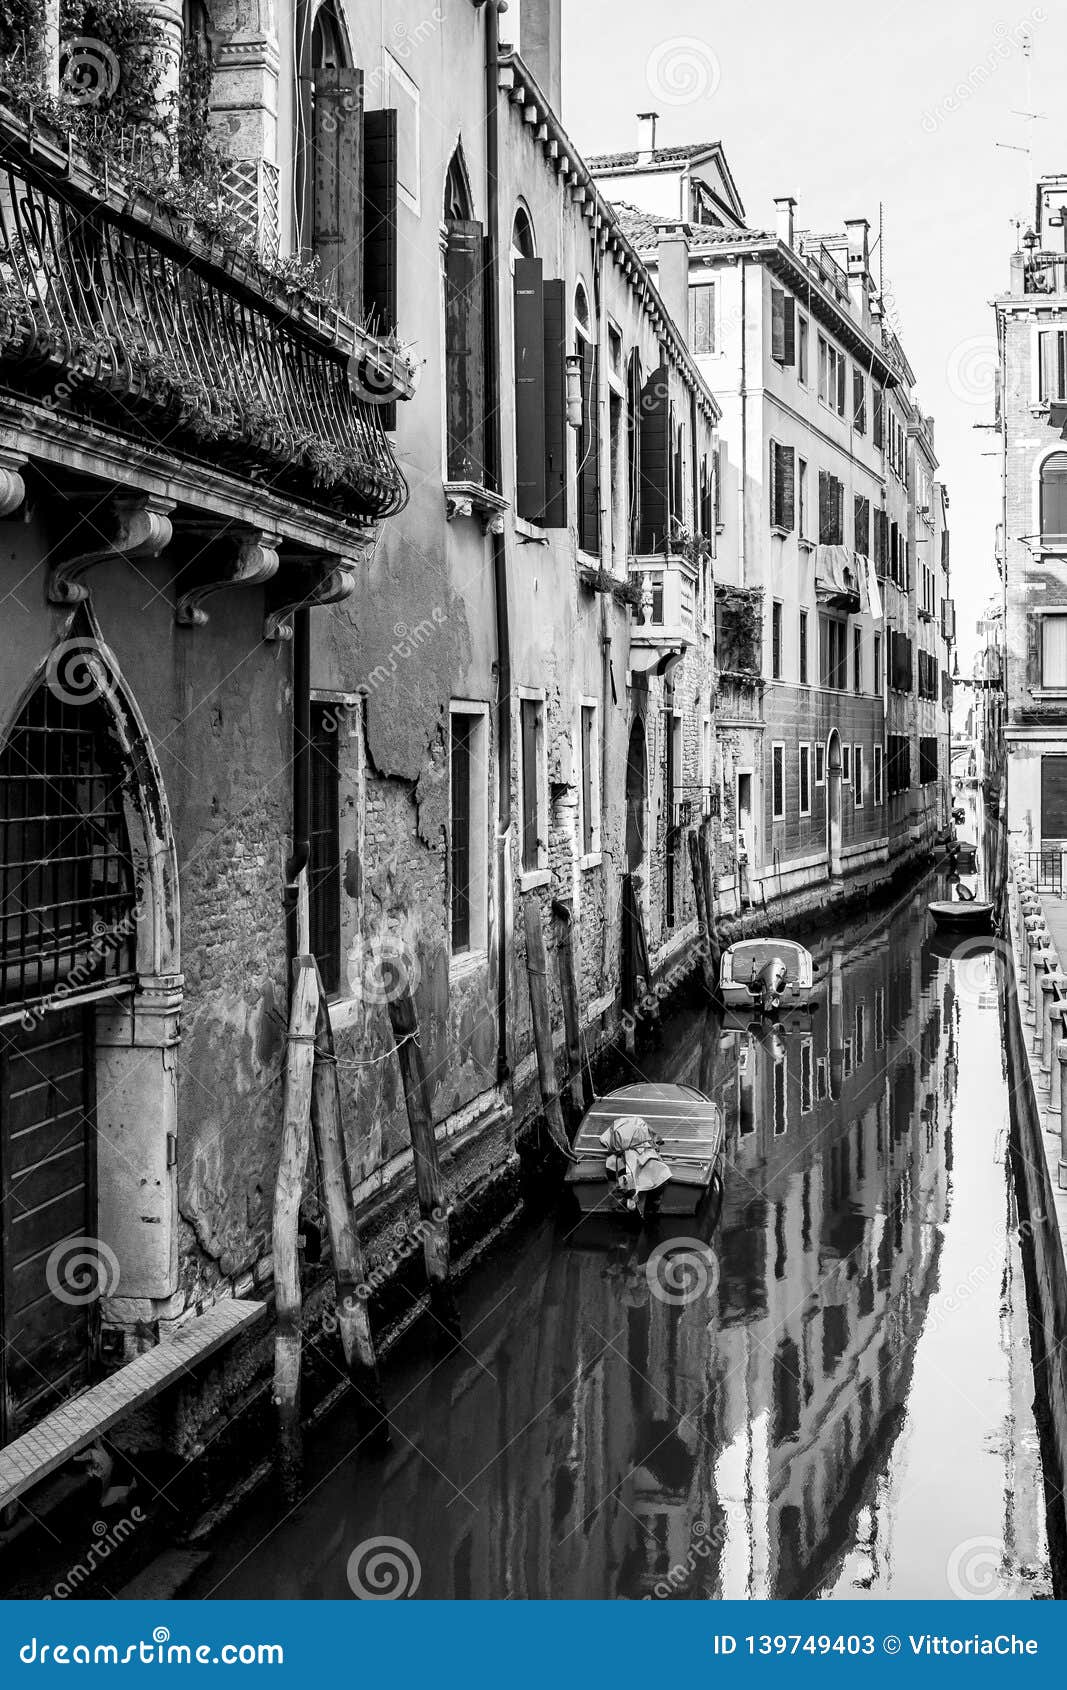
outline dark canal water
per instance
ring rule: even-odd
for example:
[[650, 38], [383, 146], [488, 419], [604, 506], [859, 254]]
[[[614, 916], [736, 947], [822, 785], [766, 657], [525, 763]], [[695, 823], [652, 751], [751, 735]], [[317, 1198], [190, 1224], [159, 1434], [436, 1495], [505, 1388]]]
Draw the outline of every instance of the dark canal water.
[[839, 930], [816, 945], [820, 1000], [816, 1014], [776, 1035], [729, 1029], [713, 1014], [676, 1019], [644, 1073], [700, 1086], [722, 1105], [729, 1146], [721, 1217], [692, 1238], [663, 1280], [661, 1234], [588, 1236], [555, 1216], [516, 1233], [463, 1290], [464, 1346], [446, 1359], [413, 1355], [388, 1370], [392, 1451], [374, 1460], [354, 1450], [356, 1431], [339, 1414], [309, 1449], [310, 1496], [290, 1514], [265, 1495], [224, 1530], [190, 1595], [338, 1599], [394, 1568], [419, 1598], [721, 1598], [1046, 1596], [1051, 1592], [1018, 1223], [1007, 1157], [1008, 1102], [991, 945], [953, 950], [927, 933], [928, 882], [893, 910]]

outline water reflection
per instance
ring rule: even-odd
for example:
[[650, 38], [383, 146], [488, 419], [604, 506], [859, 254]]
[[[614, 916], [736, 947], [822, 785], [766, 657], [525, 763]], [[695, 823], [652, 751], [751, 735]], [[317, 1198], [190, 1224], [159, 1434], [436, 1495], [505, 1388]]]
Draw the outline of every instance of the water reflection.
[[[393, 1369], [394, 1450], [380, 1463], [349, 1456], [350, 1428], [336, 1424], [316, 1452], [322, 1464], [316, 1493], [281, 1524], [265, 1502], [227, 1535], [194, 1594], [346, 1597], [350, 1553], [377, 1535], [403, 1539], [420, 1559], [419, 1597], [800, 1597], [830, 1592], [847, 1567], [847, 1595], [885, 1584], [888, 1495], [920, 1345], [936, 1295], [953, 1194], [960, 1013], [951, 958], [938, 955], [926, 936], [927, 886], [888, 919], [844, 929], [818, 953], [818, 1010], [777, 1032], [730, 1026], [711, 1016], [689, 1021], [647, 1073], [701, 1086], [722, 1105], [730, 1156], [719, 1226], [692, 1246], [709, 1266], [696, 1296], [664, 1298], [648, 1266], [662, 1235], [548, 1222], [515, 1239], [464, 1292], [465, 1349], [436, 1366], [423, 1355]], [[980, 1446], [1001, 1415], [1000, 1396], [982, 1395], [1004, 1357], [996, 1284], [970, 1342]], [[1015, 1448], [1002, 1456], [987, 1508], [989, 1530], [1002, 1533], [1003, 1472]], [[956, 1455], [958, 1486], [980, 1492], [985, 1481]], [[997, 1039], [996, 1015], [983, 1020], [985, 1041]], [[941, 1585], [908, 1594], [952, 1595]]]

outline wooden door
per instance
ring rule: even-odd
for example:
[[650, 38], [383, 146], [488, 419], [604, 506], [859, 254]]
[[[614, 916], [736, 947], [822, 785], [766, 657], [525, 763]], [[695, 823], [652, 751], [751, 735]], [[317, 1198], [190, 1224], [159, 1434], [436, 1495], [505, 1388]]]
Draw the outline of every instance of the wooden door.
[[2, 1295], [2, 1437], [7, 1442], [61, 1400], [87, 1384], [95, 1356], [98, 1329], [99, 1261], [95, 1246], [95, 1154], [93, 1092], [92, 1007], [73, 1007], [44, 1015], [29, 1031], [17, 1025], [0, 1028], [0, 1247]]

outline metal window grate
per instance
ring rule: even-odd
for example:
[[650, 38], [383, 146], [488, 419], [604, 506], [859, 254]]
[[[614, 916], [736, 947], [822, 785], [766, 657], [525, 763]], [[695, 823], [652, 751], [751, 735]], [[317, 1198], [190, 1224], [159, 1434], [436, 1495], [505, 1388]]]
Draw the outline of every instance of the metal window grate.
[[70, 702], [43, 685], [30, 698], [0, 754], [0, 1004], [30, 1004], [49, 998], [60, 986], [66, 996], [132, 977], [134, 970], [134, 879], [123, 805], [123, 762], [109, 731], [109, 717], [102, 701]]

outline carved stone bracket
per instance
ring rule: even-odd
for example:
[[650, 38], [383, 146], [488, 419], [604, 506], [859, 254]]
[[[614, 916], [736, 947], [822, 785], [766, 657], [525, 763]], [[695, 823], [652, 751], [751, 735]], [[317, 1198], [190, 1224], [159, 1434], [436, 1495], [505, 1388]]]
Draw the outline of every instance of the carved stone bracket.
[[0, 455], [0, 518], [6, 517], [14, 513], [25, 500], [25, 486], [21, 471], [27, 460], [24, 454], [6, 452]]
[[480, 522], [484, 534], [502, 534], [504, 530], [504, 518], [509, 506], [508, 500], [475, 482], [446, 482], [444, 486], [447, 519], [450, 523], [458, 517], [476, 517]]
[[208, 620], [208, 614], [203, 608], [203, 601], [213, 594], [230, 587], [260, 585], [275, 576], [279, 567], [278, 547], [279, 535], [258, 530], [238, 531], [221, 533], [217, 542], [209, 545], [205, 553], [204, 566], [196, 581], [181, 593], [176, 604], [175, 619], [179, 625], [187, 627], [204, 626]]
[[83, 518], [75, 532], [75, 542], [96, 542], [57, 561], [51, 569], [48, 585], [48, 598], [51, 603], [67, 605], [89, 599], [89, 589], [80, 578], [95, 564], [117, 558], [154, 559], [170, 544], [172, 533], [170, 514], [175, 508], [174, 502], [153, 495], [136, 493], [114, 495], [101, 513]]
[[349, 558], [323, 559], [322, 567], [317, 571], [303, 572], [307, 587], [301, 594], [291, 589], [289, 599], [270, 611], [264, 623], [264, 640], [292, 640], [293, 630], [289, 619], [297, 609], [338, 603], [349, 597], [354, 590], [357, 578], [356, 560]]

